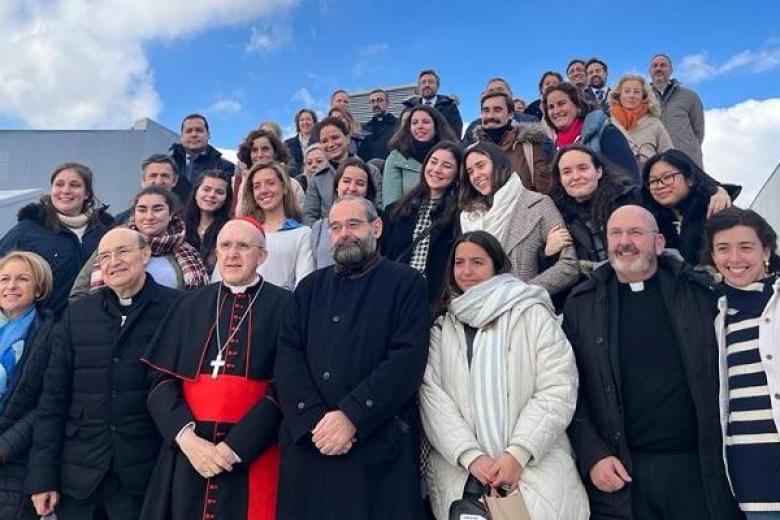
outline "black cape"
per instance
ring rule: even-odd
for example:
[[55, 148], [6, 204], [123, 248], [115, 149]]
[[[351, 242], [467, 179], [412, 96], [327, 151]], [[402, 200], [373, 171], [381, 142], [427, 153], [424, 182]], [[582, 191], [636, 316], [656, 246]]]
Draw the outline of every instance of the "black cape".
[[[267, 283], [248, 288], [245, 294], [233, 295], [227, 287], [221, 286], [219, 323], [221, 345], [227, 343], [255, 294], [255, 303], [224, 352], [226, 364], [213, 380], [211, 362], [218, 356], [215, 330], [216, 302], [220, 285], [216, 284], [189, 293], [171, 310], [142, 359], [155, 369], [147, 406], [163, 437], [163, 446], [149, 486], [141, 518], [147, 520], [237, 519], [249, 517], [249, 469], [251, 464], [275, 448], [281, 414], [276, 402], [273, 375], [278, 329], [290, 301], [290, 292]], [[187, 391], [201, 383], [214, 384], [229, 379], [252, 384], [267, 382], [264, 393], [237, 422], [197, 420], [198, 411], [188, 404]], [[194, 421], [196, 435], [215, 443], [223, 441], [242, 459], [230, 472], [224, 472], [208, 480], [201, 477], [178, 448], [175, 438], [184, 426]], [[190, 403], [199, 407], [214, 405], [209, 399]]]

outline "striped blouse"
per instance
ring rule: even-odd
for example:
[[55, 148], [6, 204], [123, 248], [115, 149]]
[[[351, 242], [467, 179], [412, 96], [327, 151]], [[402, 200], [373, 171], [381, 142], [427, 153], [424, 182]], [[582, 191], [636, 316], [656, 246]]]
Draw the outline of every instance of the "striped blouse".
[[780, 511], [780, 437], [773, 418], [769, 390], [758, 344], [760, 318], [772, 294], [774, 281], [773, 277], [742, 288], [723, 285], [728, 307], [726, 318], [726, 353], [728, 376], [728, 399], [729, 407], [726, 432], [726, 452], [729, 474], [736, 497], [743, 511]]

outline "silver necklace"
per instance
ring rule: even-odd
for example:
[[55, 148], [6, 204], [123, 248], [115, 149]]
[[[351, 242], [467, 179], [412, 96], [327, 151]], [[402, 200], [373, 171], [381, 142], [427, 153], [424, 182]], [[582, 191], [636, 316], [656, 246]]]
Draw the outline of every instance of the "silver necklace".
[[216, 302], [216, 319], [215, 324], [218, 352], [216, 358], [210, 362], [212, 369], [211, 378], [216, 379], [219, 374], [220, 369], [226, 364], [223, 354], [228, 345], [240, 328], [243, 322], [251, 310], [254, 303], [259, 295], [265, 281], [261, 279], [260, 284], [256, 293], [250, 302], [232, 333], [228, 337], [225, 343], [221, 343], [219, 317], [220, 319], [220, 305], [222, 284], [219, 285]]

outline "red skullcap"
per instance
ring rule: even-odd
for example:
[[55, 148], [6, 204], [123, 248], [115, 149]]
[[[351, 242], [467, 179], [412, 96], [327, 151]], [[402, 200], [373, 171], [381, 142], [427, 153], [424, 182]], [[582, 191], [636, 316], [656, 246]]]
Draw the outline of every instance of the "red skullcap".
[[235, 217], [230, 220], [237, 221], [244, 221], [248, 223], [257, 229], [261, 232], [265, 239], [266, 234], [262, 225], [259, 221], [249, 216], [242, 216], [240, 217]]

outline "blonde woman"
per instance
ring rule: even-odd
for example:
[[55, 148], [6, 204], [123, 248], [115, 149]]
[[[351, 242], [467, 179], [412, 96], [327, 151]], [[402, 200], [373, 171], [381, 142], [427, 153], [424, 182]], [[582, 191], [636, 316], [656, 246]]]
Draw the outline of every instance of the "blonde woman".
[[34, 253], [25, 251], [11, 251], [0, 259], [0, 399], [2, 403], [0, 410], [0, 479], [3, 491], [0, 495], [0, 518], [38, 519], [31, 503], [22, 491], [27, 466], [37, 407], [51, 350], [50, 334], [54, 323], [52, 313], [43, 306], [52, 291], [53, 279], [52, 271], [46, 260]]
[[628, 138], [633, 152], [641, 164], [657, 153], [663, 152], [673, 147], [672, 141], [660, 118], [661, 114], [661, 107], [649, 84], [641, 76], [630, 74], [621, 77], [615, 88], [610, 94], [610, 112], [612, 121]]

